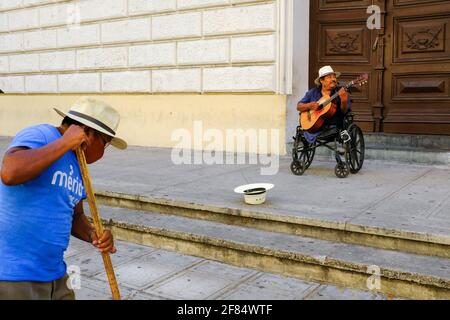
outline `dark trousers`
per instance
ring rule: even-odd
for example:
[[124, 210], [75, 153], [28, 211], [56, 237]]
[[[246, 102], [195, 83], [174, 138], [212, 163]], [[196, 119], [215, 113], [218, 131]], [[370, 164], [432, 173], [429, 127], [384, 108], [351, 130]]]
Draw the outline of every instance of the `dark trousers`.
[[69, 278], [67, 274], [59, 279], [53, 281], [47, 282], [17, 281], [0, 281], [0, 300], [75, 300], [75, 296], [74, 291], [67, 286], [67, 283]]

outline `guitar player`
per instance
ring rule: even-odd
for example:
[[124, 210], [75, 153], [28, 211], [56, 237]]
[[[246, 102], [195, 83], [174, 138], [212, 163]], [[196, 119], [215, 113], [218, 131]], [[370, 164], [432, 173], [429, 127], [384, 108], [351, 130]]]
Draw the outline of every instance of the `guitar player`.
[[335, 72], [331, 66], [324, 66], [319, 71], [319, 76], [315, 81], [316, 87], [308, 91], [302, 99], [297, 103], [297, 109], [300, 113], [306, 111], [319, 109], [319, 105], [318, 101], [323, 97], [330, 97], [338, 91], [339, 95], [333, 102], [336, 106], [336, 112], [332, 117], [323, 119], [326, 120], [318, 132], [312, 133], [308, 132], [304, 132], [304, 135], [308, 142], [313, 143], [318, 135], [326, 128], [332, 125], [341, 126], [342, 124], [343, 118], [350, 108], [351, 104], [348, 93], [344, 88], [338, 89], [337, 79], [340, 75], [340, 72]]

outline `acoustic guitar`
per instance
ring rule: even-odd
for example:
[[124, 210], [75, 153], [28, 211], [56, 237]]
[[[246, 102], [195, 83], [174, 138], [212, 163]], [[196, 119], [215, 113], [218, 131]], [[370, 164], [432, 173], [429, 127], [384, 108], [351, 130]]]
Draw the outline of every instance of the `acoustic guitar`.
[[[301, 113], [300, 120], [300, 125], [302, 129], [311, 133], [317, 132], [322, 127], [324, 123], [326, 118], [331, 118], [335, 114], [337, 110], [337, 106], [332, 102], [339, 96], [339, 92], [337, 92], [331, 96], [324, 96], [318, 101], [319, 107], [317, 110], [309, 110]], [[363, 74], [343, 87], [345, 88], [345, 90], [355, 86], [361, 86], [368, 82], [368, 74]]]

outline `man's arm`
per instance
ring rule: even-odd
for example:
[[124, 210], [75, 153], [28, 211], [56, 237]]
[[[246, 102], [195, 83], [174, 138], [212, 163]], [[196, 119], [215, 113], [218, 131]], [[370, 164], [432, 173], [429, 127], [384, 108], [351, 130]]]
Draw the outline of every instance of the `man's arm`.
[[93, 242], [93, 233], [95, 233], [95, 230], [87, 218], [84, 213], [83, 206], [83, 202], [82, 200], [75, 206], [74, 213], [73, 217], [71, 235], [81, 240], [91, 243]]
[[315, 102], [303, 103], [299, 102], [297, 105], [297, 109], [299, 112], [303, 112], [311, 110], [317, 110], [319, 106], [319, 103]]
[[339, 96], [341, 101], [341, 105], [340, 107], [343, 114], [347, 113], [348, 109], [348, 102], [349, 96], [345, 88], [341, 88], [339, 91]]
[[73, 218], [71, 234], [75, 237], [81, 240], [91, 243], [98, 248], [100, 252], [105, 252], [114, 253], [117, 251], [114, 245], [113, 236], [110, 230], [104, 230], [102, 237], [98, 239], [94, 228], [89, 221], [84, 213], [83, 206], [83, 201], [81, 200], [76, 206], [74, 210], [74, 214]]
[[312, 90], [310, 91], [308, 91], [302, 99], [298, 102], [297, 106], [297, 110], [300, 112], [304, 112], [312, 110], [316, 110], [319, 108], [319, 104], [314, 100], [316, 99], [312, 99]]
[[4, 157], [0, 174], [2, 182], [6, 185], [11, 186], [22, 184], [35, 178], [39, 175], [53, 163], [70, 150], [80, 146], [82, 143], [87, 142], [87, 138], [82, 127], [72, 125], [66, 131], [62, 137], [40, 148], [34, 149], [30, 149], [21, 147], [9, 149]]

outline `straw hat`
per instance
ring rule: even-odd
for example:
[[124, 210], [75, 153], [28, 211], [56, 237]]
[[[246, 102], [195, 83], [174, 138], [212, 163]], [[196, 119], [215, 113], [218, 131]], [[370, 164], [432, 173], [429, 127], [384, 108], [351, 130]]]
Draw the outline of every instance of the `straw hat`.
[[337, 79], [341, 74], [340, 72], [335, 72], [332, 68], [331, 66], [324, 66], [319, 70], [319, 74], [318, 78], [315, 79], [315, 84], [319, 86], [321, 85], [320, 80], [320, 78], [324, 77], [330, 74], [335, 74]]
[[275, 185], [268, 183], [255, 183], [253, 184], [249, 184], [240, 186], [235, 188], [234, 192], [241, 194], [244, 194], [244, 199], [247, 204], [258, 205], [256, 204], [261, 204], [265, 203], [267, 191], [273, 188]]
[[54, 109], [57, 113], [63, 117], [68, 117], [102, 133], [112, 137], [111, 144], [115, 147], [122, 150], [127, 148], [127, 143], [122, 139], [116, 136], [116, 131], [120, 121], [120, 116], [118, 112], [109, 105], [104, 102], [88, 97], [83, 97], [74, 104], [67, 113], [65, 113], [55, 108]]

